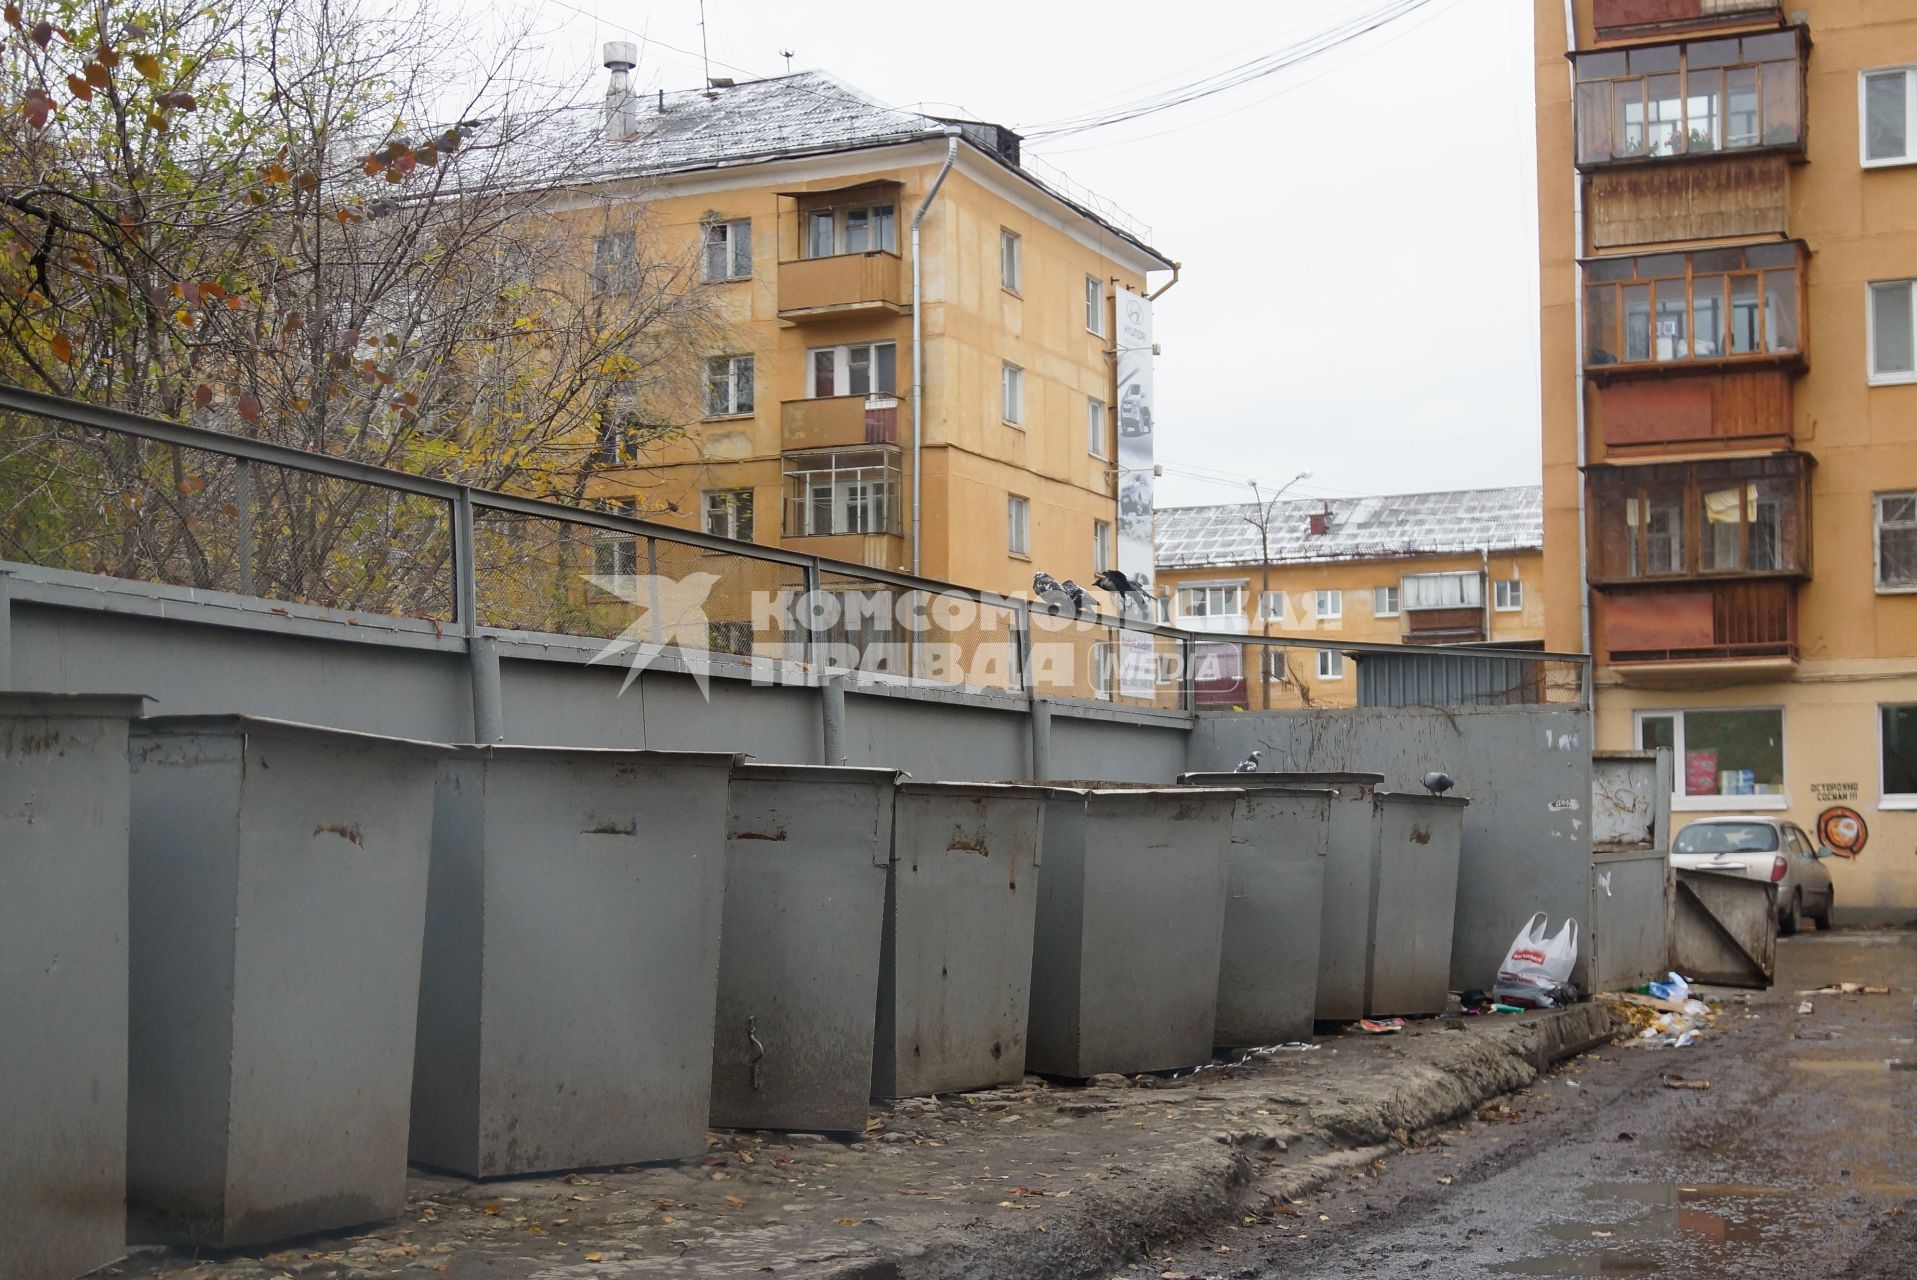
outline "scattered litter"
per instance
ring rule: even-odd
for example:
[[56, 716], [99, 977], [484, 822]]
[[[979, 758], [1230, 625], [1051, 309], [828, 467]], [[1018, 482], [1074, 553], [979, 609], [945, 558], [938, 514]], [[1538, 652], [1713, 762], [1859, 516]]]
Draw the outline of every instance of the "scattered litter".
[[1659, 999], [1671, 1001], [1682, 1004], [1690, 998], [1690, 983], [1674, 971], [1668, 973], [1666, 981], [1644, 984], [1642, 993]]
[[1892, 1058], [1886, 1060], [1886, 1069], [1894, 1071], [1917, 1071], [1917, 1060]]
[[1707, 1090], [1711, 1088], [1711, 1082], [1707, 1080], [1694, 1080], [1675, 1075], [1666, 1074], [1662, 1078], [1662, 1082], [1666, 1088], [1693, 1090]]
[[1256, 1051], [1273, 1053], [1282, 1052], [1303, 1052], [1317, 1050], [1320, 1046], [1314, 1043], [1296, 1042], [1288, 1042], [1268, 1048], [1268, 1050]]
[[1813, 1012], [1814, 1006], [1811, 1000], [1806, 999], [1800, 1002], [1797, 1008], [1798, 1015], [1808, 1015]]
[[1513, 941], [1497, 973], [1492, 995], [1501, 1004], [1546, 1009], [1575, 1002], [1577, 994], [1568, 985], [1578, 952], [1579, 925], [1575, 919], [1566, 919], [1556, 934], [1547, 934], [1548, 917], [1542, 911], [1533, 915]]
[[1889, 994], [1890, 990], [1889, 986], [1868, 985], [1851, 982], [1844, 982], [1806, 991], [1797, 992], [1801, 996], [1824, 994], [1861, 994], [1880, 995]]
[[[1637, 1044], [1684, 1048], [1713, 1028], [1718, 1013], [1709, 1005], [1688, 995], [1682, 1000], [1643, 993], [1607, 993], [1596, 997], [1633, 1028]], [[1676, 982], [1647, 984], [1652, 987], [1689, 991], [1689, 984], [1672, 974]]]
[[1392, 1017], [1378, 1020], [1362, 1019], [1356, 1025], [1359, 1030], [1368, 1034], [1391, 1034], [1402, 1030], [1406, 1024], [1403, 1018]]

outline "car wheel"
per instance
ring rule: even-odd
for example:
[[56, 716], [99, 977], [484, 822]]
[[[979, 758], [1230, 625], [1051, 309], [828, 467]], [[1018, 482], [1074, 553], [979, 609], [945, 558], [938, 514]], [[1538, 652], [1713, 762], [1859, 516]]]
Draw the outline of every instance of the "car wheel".
[[1832, 931], [1832, 917], [1834, 910], [1834, 894], [1828, 894], [1822, 910], [1819, 914], [1812, 917], [1819, 931], [1824, 932]]
[[1794, 935], [1800, 931], [1802, 916], [1802, 906], [1801, 891], [1794, 891], [1786, 909], [1780, 913], [1780, 932], [1785, 935]]

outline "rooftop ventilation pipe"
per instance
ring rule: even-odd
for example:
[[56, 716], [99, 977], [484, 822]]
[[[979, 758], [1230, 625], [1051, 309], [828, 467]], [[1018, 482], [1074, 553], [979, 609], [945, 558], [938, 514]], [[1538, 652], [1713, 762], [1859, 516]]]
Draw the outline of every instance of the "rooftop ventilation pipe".
[[638, 133], [638, 113], [637, 100], [630, 86], [629, 75], [637, 60], [637, 46], [634, 42], [612, 41], [603, 45], [603, 63], [611, 72], [605, 103], [604, 138], [609, 141], [625, 141]]
[[945, 130], [948, 144], [945, 160], [915, 213], [911, 228], [912, 288], [912, 572], [915, 577], [921, 573], [921, 463], [923, 428], [923, 383], [924, 379], [921, 246], [921, 224], [957, 159], [960, 129], [951, 127]]

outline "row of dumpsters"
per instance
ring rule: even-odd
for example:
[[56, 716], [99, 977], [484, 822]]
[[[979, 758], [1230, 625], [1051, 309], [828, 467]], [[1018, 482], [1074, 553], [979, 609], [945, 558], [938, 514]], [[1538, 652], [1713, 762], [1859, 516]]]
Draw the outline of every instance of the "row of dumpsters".
[[919, 781], [888, 769], [759, 764], [728, 754], [417, 742], [236, 715], [146, 717], [132, 696], [0, 694], [0, 1089], [0, 1280], [65, 1280], [122, 1254], [128, 1240], [220, 1249], [255, 1245], [397, 1217], [410, 1164], [480, 1178], [700, 1157], [710, 1128], [862, 1132], [871, 1100], [989, 1088], [1036, 1073], [1062, 1079], [1191, 1068], [1223, 1049], [1300, 1041], [1318, 1021], [1441, 1012], [1446, 1002], [1463, 799], [1388, 792], [1369, 774], [1188, 774], [1171, 785]]

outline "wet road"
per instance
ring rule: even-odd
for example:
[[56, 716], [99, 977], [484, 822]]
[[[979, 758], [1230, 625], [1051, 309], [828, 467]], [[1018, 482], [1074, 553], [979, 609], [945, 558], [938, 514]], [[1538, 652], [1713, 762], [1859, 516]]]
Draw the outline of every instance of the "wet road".
[[[1682, 1277], [1698, 1280], [1847, 1276], [1872, 1280], [1917, 1276], [1917, 1068], [1917, 981], [1917, 932], [1807, 932], [1780, 942], [1777, 986], [1723, 1010], [1711, 1037], [1685, 1049], [1608, 1047], [1561, 1066], [1508, 1104], [1258, 1221], [1158, 1249], [1129, 1275], [1252, 1278], [1560, 1276]], [[1890, 995], [1799, 995], [1798, 991], [1841, 982], [1891, 986]], [[1665, 1076], [1710, 1081], [1709, 1089], [1672, 1089]]]

